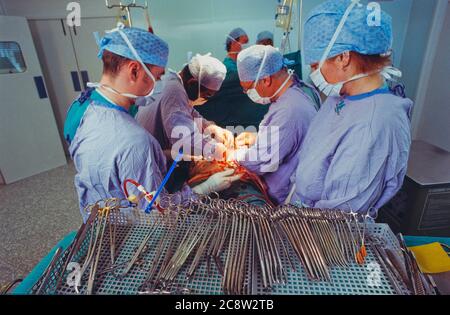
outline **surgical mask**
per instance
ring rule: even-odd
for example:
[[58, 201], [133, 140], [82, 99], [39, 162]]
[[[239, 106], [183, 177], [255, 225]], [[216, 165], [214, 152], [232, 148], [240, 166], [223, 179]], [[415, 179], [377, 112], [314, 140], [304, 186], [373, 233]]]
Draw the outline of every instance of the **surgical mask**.
[[339, 97], [344, 84], [348, 82], [356, 80], [365, 77], [369, 76], [369, 74], [362, 74], [356, 75], [349, 79], [344, 81], [333, 84], [327, 82], [325, 78], [319, 68], [311, 73], [310, 77], [313, 83], [317, 88], [320, 91], [327, 96], [334, 96]]
[[153, 95], [156, 83], [156, 79], [148, 68], [142, 60], [125, 33], [122, 31], [123, 25], [122, 25], [114, 29], [106, 32], [107, 33], [118, 32], [127, 45], [137, 61], [140, 63], [146, 73], [150, 78], [153, 82], [153, 87], [147, 95], [141, 96], [136, 95], [129, 93], [122, 93], [117, 91], [111, 87], [101, 83], [96, 83], [88, 82], [87, 85], [89, 87], [94, 87], [96, 88], [101, 87], [115, 94], [123, 96], [128, 98], [135, 99], [143, 97], [147, 100], [149, 98]]
[[201, 97], [201, 85], [202, 69], [202, 65], [200, 62], [199, 68], [198, 79], [197, 77], [198, 85], [198, 96], [196, 100], [192, 101], [190, 100], [189, 102], [191, 106], [200, 106], [204, 104], [209, 100], [205, 99], [207, 98]]
[[[188, 97], [188, 102], [190, 106], [200, 106], [206, 103], [208, 100], [200, 96], [200, 83], [199, 81], [198, 96], [196, 100], [190, 100]], [[169, 68], [169, 72], [170, 72], [176, 75], [182, 84], [183, 84], [183, 82], [182, 78], [179, 73]], [[200, 68], [199, 75], [201, 72], [201, 66], [200, 64]]]
[[237, 43], [240, 45], [241, 49], [240, 51], [231, 51], [227, 53], [230, 54], [239, 54], [240, 52], [241, 51], [249, 47], [250, 45], [249, 43], [245, 44], [241, 43], [235, 39], [228, 35], [227, 36], [228, 38]]
[[324, 77], [321, 71], [315, 71], [311, 73], [310, 77], [315, 86], [326, 96], [332, 96], [339, 97], [344, 84], [348, 82], [356, 80], [374, 74], [378, 72], [387, 80], [394, 80], [394, 77], [401, 77], [402, 75], [401, 71], [393, 67], [389, 66], [382, 69], [378, 70], [368, 73], [356, 75], [349, 79], [344, 81], [333, 84], [328, 83]]
[[257, 74], [257, 76], [252, 88], [248, 90], [247, 91], [246, 93], [251, 100], [255, 103], [261, 104], [262, 105], [266, 105], [271, 103], [271, 99], [277, 95], [284, 87], [289, 81], [292, 76], [294, 72], [293, 70], [289, 69], [288, 72], [288, 76], [281, 86], [278, 89], [271, 97], [264, 97], [260, 96], [256, 88], [257, 83], [259, 80], [260, 75], [264, 65], [267, 55], [267, 50], [265, 50], [263, 58]]

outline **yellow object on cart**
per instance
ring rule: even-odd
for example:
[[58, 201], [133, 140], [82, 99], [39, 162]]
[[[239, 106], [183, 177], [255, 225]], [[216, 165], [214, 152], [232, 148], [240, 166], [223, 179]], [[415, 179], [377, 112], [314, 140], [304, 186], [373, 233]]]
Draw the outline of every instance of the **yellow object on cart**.
[[420, 268], [423, 273], [429, 273], [431, 274], [436, 273], [440, 273], [450, 271], [450, 258], [448, 253], [444, 249], [440, 243], [436, 242], [428, 244], [418, 246], [408, 247], [414, 254]]

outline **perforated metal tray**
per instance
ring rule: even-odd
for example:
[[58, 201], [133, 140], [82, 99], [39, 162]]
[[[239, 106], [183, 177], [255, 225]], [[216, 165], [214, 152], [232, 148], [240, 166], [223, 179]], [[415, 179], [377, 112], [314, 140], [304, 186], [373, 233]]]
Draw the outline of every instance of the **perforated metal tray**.
[[[295, 255], [289, 247], [290, 258], [294, 265], [296, 271], [288, 270], [288, 280], [286, 285], [280, 285], [274, 286], [270, 292], [265, 292], [262, 288], [259, 277], [257, 279], [256, 294], [302, 295], [393, 295], [397, 294], [385, 272], [378, 263], [372, 249], [368, 246], [366, 261], [363, 266], [353, 263], [348, 268], [336, 267], [331, 267], [331, 281], [313, 281], [309, 280], [304, 270]], [[367, 225], [368, 233], [384, 240], [387, 246], [394, 250], [400, 255], [400, 249], [397, 239], [390, 229], [387, 224], [381, 224], [371, 223]], [[411, 294], [403, 283], [397, 282], [404, 294]], [[286, 258], [282, 256], [283, 265], [288, 265]]]
[[[331, 272], [332, 277], [331, 281], [310, 281], [290, 247], [289, 254], [295, 266], [296, 271], [288, 269], [287, 275], [288, 279], [287, 284], [274, 286], [269, 290], [263, 290], [257, 264], [251, 267], [255, 269], [254, 276], [247, 279], [248, 285], [246, 292], [250, 294], [273, 294], [288, 295], [309, 294], [313, 295], [336, 294], [390, 295], [396, 293], [386, 274], [386, 270], [374, 268], [378, 266], [374, 255], [369, 246], [365, 265], [352, 264], [348, 268], [332, 267]], [[111, 273], [98, 274], [94, 282], [94, 294], [138, 294], [139, 288], [148, 275], [158, 242], [164, 235], [164, 227], [160, 226], [148, 243], [148, 249], [143, 255], [143, 264], [133, 267], [124, 278], [119, 278]], [[155, 218], [155, 214], [147, 215], [137, 210], [127, 210], [114, 217], [112, 221], [116, 226], [116, 249], [118, 253], [116, 260], [116, 264], [128, 261], [151, 228], [151, 224]], [[222, 279], [214, 264], [210, 264], [209, 269], [204, 259], [197, 269], [192, 279], [188, 281], [185, 275], [193, 257], [189, 257], [186, 264], [182, 267], [176, 279], [177, 287], [172, 287], [169, 293], [184, 294], [205, 294], [214, 295], [223, 294], [221, 283]], [[69, 272], [61, 269], [69, 251], [65, 251], [50, 272], [50, 276], [40, 293], [47, 294], [76, 294], [74, 288], [69, 286], [66, 281]], [[400, 249], [396, 238], [386, 224], [369, 223], [366, 230], [373, 236], [383, 239], [388, 246], [400, 253]], [[109, 246], [103, 246], [98, 267], [98, 272], [111, 267]], [[87, 236], [80, 249], [71, 261], [80, 262], [86, 254], [89, 241]], [[79, 290], [81, 295], [86, 292], [87, 281], [83, 281]], [[404, 294], [410, 294], [403, 283], [398, 283]], [[62, 274], [62, 283], [56, 291], [56, 285], [58, 278]], [[33, 287], [33, 293], [42, 284], [41, 280]], [[106, 228], [105, 240], [110, 239]], [[285, 266], [288, 266], [286, 258], [282, 256]], [[195, 215], [188, 220], [196, 221]], [[379, 281], [370, 281], [374, 277]], [[187, 229], [187, 224], [181, 229]], [[118, 273], [123, 269], [119, 268]]]

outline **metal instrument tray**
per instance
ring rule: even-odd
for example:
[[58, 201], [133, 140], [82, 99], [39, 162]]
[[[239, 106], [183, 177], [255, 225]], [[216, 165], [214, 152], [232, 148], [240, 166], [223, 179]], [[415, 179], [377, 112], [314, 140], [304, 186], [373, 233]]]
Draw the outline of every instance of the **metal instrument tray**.
[[[369, 243], [367, 247], [367, 256], [364, 266], [353, 263], [348, 267], [331, 267], [331, 281], [310, 281], [290, 246], [289, 253], [295, 267], [296, 272], [289, 267], [286, 257], [281, 257], [287, 270], [288, 282], [283, 285], [276, 285], [269, 290], [263, 289], [257, 266], [250, 266], [249, 270], [256, 270], [251, 277], [247, 275], [247, 294], [309, 295], [328, 295], [332, 294], [347, 295], [390, 295], [397, 294], [389, 279], [395, 278], [386, 276], [391, 271], [381, 268]], [[148, 275], [158, 242], [164, 234], [165, 227], [161, 225], [147, 244], [149, 248], [143, 254], [143, 263], [133, 266], [126, 276], [122, 278], [116, 276], [111, 272], [100, 273], [111, 266], [109, 247], [103, 246], [98, 267], [98, 273], [95, 279], [94, 293], [107, 295], [126, 294], [139, 294], [139, 288]], [[137, 210], [130, 210], [115, 214], [112, 219], [112, 224], [116, 224], [116, 264], [125, 263], [130, 260], [142, 240], [149, 231], [154, 218], [158, 214], [154, 213], [149, 215]], [[176, 279], [177, 286], [167, 293], [184, 294], [201, 294], [216, 295], [223, 294], [221, 282], [222, 278], [213, 262], [207, 269], [207, 263], [203, 260], [190, 281], [186, 279], [185, 272], [193, 257], [189, 257], [186, 264], [182, 268]], [[33, 287], [32, 294], [40, 287], [40, 294], [77, 294], [74, 289], [68, 285], [66, 280], [70, 271], [62, 271], [70, 246], [58, 259], [48, 272], [44, 286], [42, 277]], [[385, 245], [401, 255], [401, 251], [396, 237], [386, 224], [368, 223], [365, 230], [372, 236], [383, 241]], [[87, 236], [79, 250], [73, 257], [72, 261], [79, 262], [86, 255], [90, 234], [88, 229]], [[403, 290], [402, 294], [410, 294], [404, 283], [398, 281], [398, 286]], [[79, 290], [80, 295], [86, 292], [86, 281], [82, 281]], [[61, 283], [57, 289], [58, 278], [62, 275]], [[193, 215], [189, 220], [195, 221], [197, 216]], [[107, 230], [104, 238], [109, 238]], [[188, 223], [181, 228], [187, 229]], [[372, 281], [374, 276], [378, 281]]]

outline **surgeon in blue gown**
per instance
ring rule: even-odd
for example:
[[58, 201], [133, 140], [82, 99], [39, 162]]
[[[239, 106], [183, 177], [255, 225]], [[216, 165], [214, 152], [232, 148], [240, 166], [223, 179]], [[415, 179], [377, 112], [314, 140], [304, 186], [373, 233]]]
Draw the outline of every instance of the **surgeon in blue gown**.
[[[83, 219], [87, 219], [88, 213], [84, 212], [85, 207], [102, 199], [114, 197], [125, 198], [122, 188], [125, 179], [134, 179], [144, 186], [148, 192], [157, 189], [166, 173], [166, 160], [162, 150], [155, 138], [139, 125], [129, 112], [131, 106], [138, 97], [149, 97], [152, 93], [155, 83], [164, 72], [168, 55], [168, 45], [158, 37], [142, 29], [119, 27], [109, 32], [99, 41], [100, 47], [99, 55], [103, 62], [103, 74], [99, 83], [89, 83], [90, 87], [95, 89], [89, 95], [81, 96], [90, 100], [89, 106], [86, 107], [69, 148], [76, 169], [75, 184], [79, 199], [79, 204]], [[240, 176], [233, 176], [233, 169], [215, 174], [199, 185], [192, 188], [186, 185], [178, 193], [184, 201], [199, 195], [228, 188]]]
[[276, 205], [284, 203], [290, 190], [290, 175], [295, 171], [298, 164], [298, 153], [312, 120], [317, 113], [313, 99], [303, 91], [302, 86], [306, 85], [298, 78], [292, 70], [287, 69], [284, 57], [276, 48], [266, 45], [254, 45], [240, 52], [237, 60], [238, 72], [243, 90], [251, 100], [260, 106], [266, 106], [271, 103], [270, 107], [260, 124], [258, 133], [243, 132], [236, 139], [237, 149], [232, 156], [243, 166], [254, 173], [260, 175], [267, 185], [269, 195]]
[[401, 72], [391, 66], [390, 56], [392, 45], [392, 19], [387, 13], [381, 12], [380, 26], [369, 26], [367, 22], [369, 11], [363, 6], [349, 0], [329, 0], [313, 9], [306, 21], [304, 31], [303, 52], [306, 63], [311, 66], [311, 79], [318, 89], [328, 97], [311, 124], [299, 155], [299, 165], [292, 179], [295, 183], [291, 203], [320, 208], [337, 208], [362, 212], [379, 208], [394, 196], [401, 186], [406, 172], [411, 140], [410, 125], [412, 101], [397, 93], [391, 88], [394, 77], [401, 77]]

